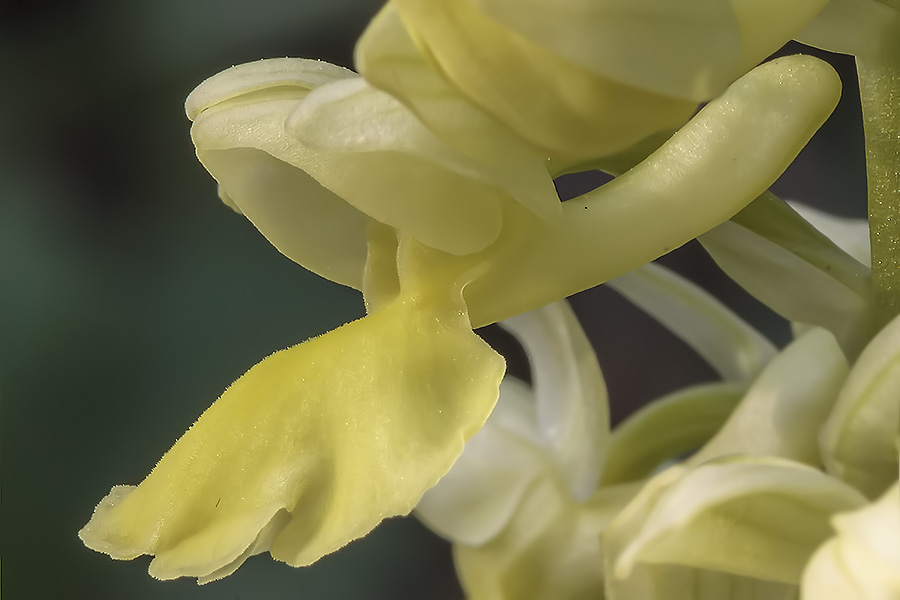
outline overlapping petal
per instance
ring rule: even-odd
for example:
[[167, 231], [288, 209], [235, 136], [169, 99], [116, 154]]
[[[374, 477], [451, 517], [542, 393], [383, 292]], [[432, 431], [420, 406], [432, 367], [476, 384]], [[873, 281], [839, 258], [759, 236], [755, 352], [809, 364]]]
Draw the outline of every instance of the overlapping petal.
[[546, 598], [593, 599], [602, 593], [604, 577], [602, 559], [601, 534], [609, 522], [639, 489], [639, 484], [629, 484], [601, 489], [585, 503], [575, 503], [560, 482], [546, 478], [539, 481], [529, 489], [512, 521], [500, 534], [487, 543], [478, 547], [454, 545], [454, 558], [464, 590], [471, 600], [540, 600]]
[[[385, 10], [396, 9], [423, 56], [431, 62], [431, 66], [477, 105], [531, 144], [555, 156], [568, 158], [595, 157], [617, 152], [659, 130], [672, 128], [688, 120], [697, 103], [665, 96], [606, 79], [547, 50], [536, 43], [509, 30], [484, 14], [469, 0], [451, 3], [414, 0], [393, 1]], [[390, 92], [411, 103], [414, 95], [420, 92], [416, 84], [399, 87], [391, 72], [395, 67], [391, 60], [379, 60], [384, 54], [377, 49], [379, 45], [392, 43], [383, 30], [364, 33], [357, 51], [358, 63], [364, 76], [377, 86], [394, 84]]]
[[[465, 0], [450, 3], [431, 0], [392, 0], [361, 38], [357, 48], [357, 63], [365, 77], [414, 108], [427, 126], [442, 136], [459, 137], [442, 124], [444, 118], [432, 108], [453, 96], [458, 107], [460, 94], [524, 139], [556, 158], [591, 159], [619, 152], [661, 131], [676, 128], [690, 116], [698, 102], [709, 100], [784, 44], [820, 11], [827, 0], [804, 0], [787, 5], [777, 2], [722, 2], [711, 0], [673, 5], [655, 0], [629, 1], [537, 0], [521, 3], [505, 0]], [[403, 52], [397, 52], [401, 38], [406, 38]]]
[[[869, 269], [808, 223], [785, 203], [767, 193], [751, 204], [733, 219], [700, 236], [699, 240], [717, 263], [729, 276], [778, 313], [793, 321], [825, 327], [834, 334], [850, 357], [856, 356], [870, 335], [869, 328], [871, 300], [871, 273]], [[858, 233], [858, 227], [849, 219], [841, 238]]]
[[786, 4], [772, 0], [751, 2], [708, 0], [674, 3], [657, 0], [570, 0], [556, 1], [474, 0], [474, 4], [489, 17], [567, 60], [614, 81], [668, 96], [704, 101], [717, 95], [733, 81], [778, 49], [826, 5], [827, 0], [805, 0]]
[[[653, 478], [610, 525], [604, 537], [611, 599], [627, 598], [638, 589], [644, 588], [647, 599], [668, 597], [670, 591], [657, 588], [652, 581], [657, 578], [703, 578], [702, 574], [672, 571], [672, 566], [700, 570], [716, 571], [739, 578], [728, 582], [733, 594], [746, 587], [748, 597], [759, 598], [759, 580], [795, 586], [799, 581], [806, 561], [815, 548], [831, 535], [829, 517], [836, 512], [856, 508], [865, 502], [857, 491], [838, 480], [805, 465], [776, 458], [745, 455], [719, 458], [694, 467], [672, 467]], [[684, 598], [709, 597], [687, 588]], [[770, 591], [779, 591], [779, 586], [770, 584]], [[781, 587], [779, 593], [787, 595], [787, 590]]]
[[[337, 88], [330, 98], [344, 101], [331, 125], [339, 133], [359, 123], [357, 117], [366, 115], [365, 128], [356, 127], [354, 144], [343, 143], [326, 151], [310, 149], [294, 136], [286, 124], [310, 93], [310, 89], [286, 88], [278, 81], [271, 82], [269, 61], [257, 61], [225, 71], [202, 84], [195, 93], [205, 102], [189, 97], [194, 123], [191, 133], [200, 159], [220, 183], [226, 194], [283, 253], [318, 273], [359, 288], [366, 240], [363, 231], [370, 217], [398, 229], [399, 233], [452, 253], [465, 254], [481, 250], [495, 240], [500, 231], [500, 188], [470, 176], [478, 169], [463, 158], [451, 160], [453, 152], [409, 116], [387, 94], [365, 89], [362, 79], [343, 76], [316, 88]], [[303, 72], [321, 63], [299, 59], [276, 59], [283, 69]]]
[[818, 437], [820, 429], [830, 413], [848, 373], [848, 365], [833, 336], [825, 330], [815, 328], [794, 341], [773, 359], [751, 386], [738, 406], [718, 433], [690, 461], [695, 464], [723, 455], [741, 453], [777, 456], [816, 466], [821, 464]]

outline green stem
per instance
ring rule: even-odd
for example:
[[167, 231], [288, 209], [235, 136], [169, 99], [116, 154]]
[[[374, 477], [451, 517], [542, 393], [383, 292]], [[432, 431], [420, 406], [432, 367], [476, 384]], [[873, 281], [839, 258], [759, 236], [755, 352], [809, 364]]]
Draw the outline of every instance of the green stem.
[[879, 324], [884, 324], [900, 313], [900, 37], [888, 36], [877, 53], [857, 58], [857, 63], [865, 136], [868, 186], [868, 205], [872, 254], [873, 287], [876, 315]]

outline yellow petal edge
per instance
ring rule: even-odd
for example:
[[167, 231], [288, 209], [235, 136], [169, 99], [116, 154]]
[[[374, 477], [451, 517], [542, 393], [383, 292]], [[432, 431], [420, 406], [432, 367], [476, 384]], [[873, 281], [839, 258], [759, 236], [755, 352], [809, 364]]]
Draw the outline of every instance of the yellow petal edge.
[[504, 370], [504, 360], [471, 331], [458, 284], [449, 295], [443, 285], [408, 287], [386, 308], [322, 336], [271, 355], [231, 385], [174, 446], [139, 486], [115, 486], [79, 534], [88, 547], [125, 561], [146, 553], [155, 556], [148, 571], [160, 580], [192, 575], [202, 583], [229, 575], [251, 555], [269, 550], [273, 557], [297, 567], [307, 565], [372, 530], [384, 518], [409, 513], [426, 490], [450, 469], [466, 441], [481, 427], [495, 404]]

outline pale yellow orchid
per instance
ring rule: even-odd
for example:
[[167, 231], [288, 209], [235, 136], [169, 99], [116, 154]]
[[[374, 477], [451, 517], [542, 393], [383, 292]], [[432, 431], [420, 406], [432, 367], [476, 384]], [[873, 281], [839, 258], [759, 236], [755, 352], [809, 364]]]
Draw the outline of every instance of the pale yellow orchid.
[[501, 384], [499, 402], [484, 428], [471, 439], [451, 471], [422, 497], [415, 514], [432, 529], [454, 543], [454, 556], [460, 580], [470, 599], [480, 600], [602, 597], [605, 581], [601, 538], [607, 526], [643, 486], [648, 473], [673, 457], [701, 446], [719, 429], [750, 383], [777, 352], [769, 342], [701, 288], [652, 263], [609, 282], [617, 290], [684, 339], [720, 373], [724, 381], [693, 386], [660, 398], [610, 433], [606, 389], [597, 359], [573, 312], [565, 302], [557, 302], [501, 323], [523, 343], [532, 368], [533, 387], [508, 375]]
[[223, 200], [244, 213], [281, 252], [319, 274], [363, 291], [370, 315], [326, 335], [271, 355], [235, 382], [162, 459], [140, 486], [115, 486], [80, 534], [87, 545], [121, 560], [151, 553], [151, 574], [164, 579], [190, 575], [204, 582], [230, 574], [250, 555], [265, 551], [292, 565], [305, 565], [367, 533], [384, 518], [410, 512], [425, 491], [442, 477], [493, 409], [504, 361], [475, 336], [471, 328], [521, 313], [621, 274], [680, 245], [733, 215], [775, 179], [829, 114], [839, 96], [839, 82], [828, 65], [807, 57], [791, 57], [763, 65], [739, 80], [641, 164], [606, 186], [563, 205], [547, 194], [550, 184], [546, 169], [525, 165], [538, 187], [526, 189], [517, 183], [515, 165], [477, 161], [433, 136], [401, 104], [348, 71], [319, 62], [288, 58], [232, 68], [202, 84], [186, 102], [199, 158], [219, 182]]
[[658, 132], [676, 129], [693, 113], [699, 103], [718, 96], [726, 87], [788, 41], [823, 8], [827, 0], [801, 0], [788, 3], [709, 0], [673, 3], [660, 0], [539, 0], [523, 3], [510, 0], [391, 0], [359, 39], [355, 60], [366, 79], [404, 101], [428, 127], [456, 146], [476, 152], [469, 130], [458, 130], [446, 118], [447, 110], [478, 116], [472, 124], [498, 138], [496, 145], [515, 135], [554, 158], [582, 161], [617, 153]]
[[[682, 465], [672, 467], [652, 479], [604, 532], [609, 598], [666, 598], [677, 591], [680, 597], [697, 599], [726, 597], [793, 598], [802, 584], [804, 597], [816, 598], [821, 591], [823, 564], [856, 572], [834, 574], [847, 580], [837, 591], [859, 586], [867, 574], [862, 569], [863, 553], [890, 547], [897, 536], [886, 536], [870, 550], [859, 549], [854, 542], [832, 541], [823, 546], [815, 566], [807, 564], [813, 552], [833, 534], [830, 522], [835, 513], [859, 509], [896, 482], [898, 469], [896, 443], [900, 436], [900, 344], [900, 320], [898, 316], [869, 343], [849, 372], [843, 354], [831, 334], [817, 327], [807, 331], [767, 366], [723, 428], [701, 450]], [[872, 511], [868, 531], [889, 526], [895, 516], [885, 517], [886, 511], [900, 511], [897, 505]], [[873, 564], [871, 589], [893, 590], [891, 579], [878, 579], [879, 567]], [[835, 517], [839, 532], [847, 533], [841, 517]]]

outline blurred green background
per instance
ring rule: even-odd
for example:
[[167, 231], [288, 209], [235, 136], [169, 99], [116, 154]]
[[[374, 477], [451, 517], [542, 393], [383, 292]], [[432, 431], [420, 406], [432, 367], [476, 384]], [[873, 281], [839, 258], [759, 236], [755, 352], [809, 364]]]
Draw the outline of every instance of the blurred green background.
[[[379, 0], [158, 0], [154, 2], [87, 0], [61, 3], [11, 2], [0, 7], [0, 269], [0, 401], [2, 405], [2, 594], [7, 598], [273, 598], [459, 598], [448, 546], [411, 519], [391, 519], [368, 537], [306, 569], [293, 569], [259, 555], [226, 580], [199, 588], [193, 581], [158, 582], [146, 575], [147, 557], [122, 564], [84, 548], [75, 535], [112, 484], [140, 482], [161, 455], [228, 384], [264, 356], [363, 315], [360, 295], [304, 271], [280, 255], [247, 222], [219, 203], [214, 183], [196, 160], [181, 103], [201, 80], [231, 65], [266, 57], [311, 56], [351, 67], [353, 41], [380, 5]], [[600, 288], [572, 299], [596, 346], [610, 386], [615, 418], [674, 386], [714, 376], [692, 352], [610, 291]], [[852, 61], [836, 57], [849, 88], [838, 114], [776, 188], [784, 195], [826, 206], [842, 214], [865, 214], [862, 145], [852, 82]], [[787, 339], [787, 326], [716, 271], [694, 243], [663, 260], [711, 289], [780, 342]], [[571, 180], [562, 194], [572, 195], [585, 183]], [[512, 353], [512, 368], [527, 371], [519, 354]]]

